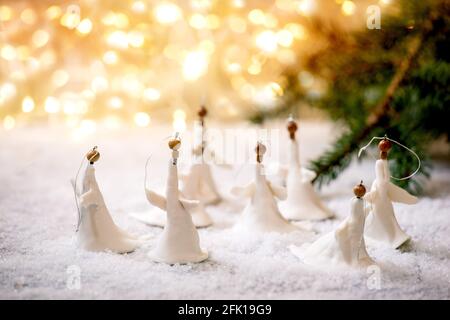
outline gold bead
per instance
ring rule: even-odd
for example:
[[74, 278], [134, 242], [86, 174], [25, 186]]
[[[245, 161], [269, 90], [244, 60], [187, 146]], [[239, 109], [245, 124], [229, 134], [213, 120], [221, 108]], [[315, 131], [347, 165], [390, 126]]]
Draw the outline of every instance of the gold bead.
[[178, 150], [181, 146], [181, 141], [179, 139], [175, 138], [171, 139], [170, 139], [168, 143], [169, 148], [173, 150]]
[[91, 163], [93, 163], [99, 160], [100, 156], [100, 154], [97, 150], [97, 147], [94, 147], [93, 149], [89, 151], [86, 155], [87, 160]]

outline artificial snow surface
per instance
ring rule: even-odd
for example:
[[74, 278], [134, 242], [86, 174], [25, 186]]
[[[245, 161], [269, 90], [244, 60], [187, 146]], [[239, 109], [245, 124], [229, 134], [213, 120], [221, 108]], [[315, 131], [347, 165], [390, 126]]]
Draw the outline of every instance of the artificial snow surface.
[[[220, 298], [255, 299], [321, 299], [325, 298], [340, 299], [450, 299], [450, 167], [448, 163], [436, 162], [425, 192], [418, 204], [411, 206], [394, 204], [399, 224], [414, 240], [403, 250], [368, 246], [369, 255], [380, 264], [379, 278], [376, 270], [362, 271], [346, 270], [326, 273], [302, 264], [288, 249], [289, 245], [301, 245], [336, 227], [349, 213], [353, 187], [362, 178], [369, 187], [374, 178], [374, 162], [369, 160], [354, 164], [336, 181], [320, 191], [322, 199], [337, 215], [337, 219], [321, 222], [312, 222], [311, 226], [317, 233], [313, 236], [300, 232], [282, 235], [272, 234], [257, 236], [236, 233], [230, 229], [248, 200], [232, 197], [229, 191], [242, 174], [239, 164], [232, 169], [213, 166], [213, 173], [225, 200], [218, 205], [207, 208], [214, 222], [214, 227], [199, 229], [201, 245], [211, 254], [205, 263], [173, 266], [150, 261], [147, 256], [162, 229], [142, 224], [129, 216], [128, 212], [142, 212], [156, 210], [148, 204], [143, 187], [144, 164], [149, 154], [153, 154], [149, 171], [149, 185], [160, 191], [164, 189], [169, 153], [166, 143], [161, 142], [171, 131], [170, 127], [155, 126], [151, 129], [133, 129], [104, 132], [75, 141], [65, 130], [37, 128], [19, 129], [0, 133], [0, 299], [216, 299]], [[73, 192], [69, 181], [75, 174], [83, 155], [94, 145], [98, 145], [102, 157], [96, 164], [97, 180], [113, 219], [120, 227], [136, 235], [149, 235], [149, 242], [132, 254], [94, 253], [77, 250], [74, 245], [74, 233], [77, 216]], [[330, 125], [300, 122], [299, 138], [301, 159], [304, 163], [324, 150], [333, 139], [333, 129]], [[72, 277], [80, 270], [80, 288], [70, 285]], [[181, 154], [190, 152], [184, 144]], [[286, 132], [280, 131], [281, 137], [286, 137]]]

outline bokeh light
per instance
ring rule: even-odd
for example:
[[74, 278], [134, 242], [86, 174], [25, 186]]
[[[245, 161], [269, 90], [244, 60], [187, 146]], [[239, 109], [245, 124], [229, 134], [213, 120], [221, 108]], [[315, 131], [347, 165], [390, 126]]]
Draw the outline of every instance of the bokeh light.
[[[76, 131], [79, 138], [95, 131], [100, 124], [113, 129], [125, 124], [144, 127], [149, 126], [150, 118], [171, 121], [175, 129], [182, 131], [186, 128], [188, 119], [193, 119], [199, 104], [205, 102], [211, 111], [210, 115], [226, 119], [240, 119], [256, 109], [272, 108], [285, 97], [286, 83], [278, 77], [284, 73], [297, 69], [299, 86], [307, 91], [316, 92], [318, 84], [323, 82], [302, 71], [303, 56], [312, 54], [324, 45], [314, 32], [311, 17], [332, 13], [345, 28], [365, 27], [356, 17], [357, 9], [356, 2], [348, 0], [331, 1], [327, 4], [314, 0], [278, 0], [269, 2], [236, 0], [224, 2], [205, 0], [180, 1], [176, 0], [157, 0], [150, 2], [142, 0], [69, 2], [65, 0], [36, 6], [30, 1], [3, 0], [0, 6], [0, 19], [3, 31], [0, 46], [0, 117], [4, 128], [9, 130], [33, 121], [46, 121], [46, 117], [54, 124], [60, 123]], [[380, 0], [386, 10], [392, 1]]]

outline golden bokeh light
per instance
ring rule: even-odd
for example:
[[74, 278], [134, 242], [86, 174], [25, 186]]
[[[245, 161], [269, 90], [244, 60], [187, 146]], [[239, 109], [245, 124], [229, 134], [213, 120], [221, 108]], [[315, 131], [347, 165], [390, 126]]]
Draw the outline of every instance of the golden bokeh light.
[[13, 17], [13, 13], [12, 9], [8, 6], [3, 5], [1, 6], [0, 7], [0, 20], [1, 22], [5, 22], [11, 20]]
[[156, 101], [160, 99], [161, 94], [157, 89], [153, 88], [146, 88], [143, 92], [143, 98], [147, 101], [152, 102]]
[[150, 123], [151, 120], [149, 115], [147, 113], [143, 112], [137, 112], [134, 116], [134, 121], [137, 126], [142, 127], [147, 127]]
[[276, 51], [278, 47], [278, 40], [277, 36], [274, 32], [270, 30], [266, 30], [257, 35], [255, 40], [256, 44], [256, 46], [265, 52], [270, 53], [272, 53]]
[[49, 40], [50, 37], [48, 32], [44, 30], [38, 30], [34, 32], [32, 37], [32, 41], [35, 46], [39, 48], [45, 46]]
[[184, 59], [183, 64], [183, 76], [186, 80], [190, 81], [194, 81], [201, 77], [207, 71], [208, 65], [208, 59], [206, 54], [202, 51], [193, 51], [188, 53]]
[[61, 8], [59, 6], [53, 5], [54, 6], [50, 6], [45, 12], [46, 17], [51, 20], [57, 19], [61, 16], [62, 12]]
[[22, 101], [22, 110], [24, 113], [28, 113], [33, 111], [35, 107], [35, 103], [33, 99], [29, 96], [25, 96]]
[[105, 52], [103, 56], [103, 61], [107, 64], [115, 64], [117, 63], [119, 58], [116, 52], [112, 50], [108, 50], [110, 51]]
[[21, 20], [26, 24], [31, 25], [35, 23], [37, 18], [36, 14], [33, 9], [29, 8], [27, 8], [23, 10], [20, 15]]
[[[77, 138], [96, 130], [104, 125], [111, 128], [126, 124], [147, 127], [150, 122], [144, 119], [167, 119], [160, 110], [171, 108], [173, 127], [182, 132], [186, 127], [186, 121], [195, 118], [195, 110], [204, 99], [211, 109], [222, 107], [217, 116], [242, 116], [259, 108], [272, 108], [287, 90], [281, 76], [287, 70], [301, 66], [303, 57], [322, 45], [317, 40], [310, 21], [324, 12], [348, 23], [357, 20], [361, 5], [353, 0], [337, 0], [326, 3], [315, 0], [292, 0], [258, 1], [235, 0], [227, 1], [203, 0], [125, 0], [118, 2], [105, 3], [97, 0], [72, 2], [66, 0], [32, 5], [30, 1], [3, 0], [0, 6], [0, 19], [4, 33], [0, 46], [0, 115], [5, 129], [33, 121], [44, 121], [47, 116], [52, 124], [60, 122], [77, 131]], [[315, 90], [320, 80], [305, 72], [298, 72], [293, 76], [306, 91]], [[391, 0], [376, 0], [386, 9]]]
[[59, 101], [57, 98], [50, 96], [46, 98], [44, 107], [46, 112], [49, 113], [58, 113], [60, 110], [61, 106]]
[[134, 1], [132, 4], [131, 8], [133, 12], [140, 13], [144, 13], [147, 9], [147, 5], [144, 1], [140, 1], [140, 0], [138, 1]]
[[317, 9], [317, 4], [315, 0], [300, 0], [297, 7], [297, 11], [302, 14], [306, 16], [309, 16], [313, 14]]
[[90, 19], [86, 18], [82, 20], [79, 23], [76, 28], [78, 32], [84, 35], [90, 33], [93, 27], [92, 21]]
[[11, 45], [7, 44], [1, 48], [0, 55], [3, 59], [10, 61], [16, 59], [17, 55], [16, 48]]
[[9, 115], [8, 115], [4, 117], [3, 122], [3, 128], [6, 130], [11, 130], [15, 127], [16, 123], [15, 118]]
[[182, 12], [180, 8], [176, 5], [174, 3], [168, 2], [164, 2], [157, 5], [154, 10], [154, 14], [157, 21], [163, 24], [171, 24], [179, 20], [182, 16]]
[[186, 114], [184, 110], [180, 109], [176, 109], [173, 113], [173, 119], [172, 123], [173, 129], [177, 132], [182, 132], [186, 130]]
[[294, 38], [292, 34], [289, 30], [283, 29], [279, 31], [278, 31], [276, 35], [277, 39], [279, 45], [286, 47], [290, 47], [292, 45]]
[[59, 69], [55, 71], [52, 76], [51, 79], [52, 82], [55, 87], [62, 87], [67, 84], [68, 80], [69, 82], [69, 77], [70, 77], [67, 71], [63, 69]]
[[342, 13], [345, 15], [349, 16], [354, 14], [356, 9], [356, 6], [354, 2], [349, 0], [345, 0], [342, 4]]

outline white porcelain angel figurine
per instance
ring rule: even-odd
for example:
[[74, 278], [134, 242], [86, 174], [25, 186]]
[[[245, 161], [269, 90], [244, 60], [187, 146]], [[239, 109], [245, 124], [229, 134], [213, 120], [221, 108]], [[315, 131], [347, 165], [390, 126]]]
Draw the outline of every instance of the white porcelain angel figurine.
[[107, 208], [95, 177], [95, 169], [93, 164], [99, 159], [100, 155], [95, 146], [86, 156], [89, 162], [82, 180], [82, 189], [79, 193], [74, 182], [73, 184], [75, 192], [77, 204], [79, 211], [79, 216], [76, 237], [78, 246], [88, 251], [112, 251], [118, 253], [126, 253], [134, 251], [143, 241], [127, 233], [119, 228], [114, 222]]
[[181, 179], [182, 181], [181, 191], [184, 196], [188, 198], [192, 197], [201, 201], [204, 205], [215, 204], [221, 201], [221, 197], [219, 194], [211, 172], [211, 168], [209, 164], [205, 162], [204, 155], [206, 148], [206, 144], [204, 138], [204, 118], [207, 114], [207, 110], [203, 105], [198, 112], [199, 120], [194, 126], [194, 133], [193, 150], [194, 162], [187, 173], [182, 175]]
[[289, 164], [288, 168], [281, 168], [280, 173], [286, 181], [287, 191], [287, 196], [286, 200], [280, 203], [280, 211], [285, 218], [291, 220], [321, 220], [334, 217], [334, 215], [323, 203], [313, 188], [312, 181], [316, 176], [315, 172], [305, 168], [301, 167], [299, 157], [299, 147], [295, 137], [297, 125], [291, 116], [288, 121], [287, 128], [290, 136], [289, 155]]
[[308, 246], [299, 247], [295, 246], [290, 247], [291, 252], [302, 260], [306, 264], [321, 267], [326, 269], [334, 266], [341, 267], [353, 267], [360, 268], [376, 264], [367, 253], [364, 238], [364, 227], [366, 216], [363, 197], [366, 191], [362, 182], [353, 189], [355, 196], [351, 201], [351, 213], [335, 230], [324, 235]]
[[166, 197], [158, 194], [150, 190], [146, 189], [146, 195], [149, 202], [162, 210], [166, 211], [167, 219], [162, 233], [159, 238], [156, 246], [148, 255], [152, 260], [171, 264], [178, 263], [191, 263], [200, 262], [208, 258], [208, 253], [200, 247], [200, 242], [198, 233], [192, 221], [192, 217], [188, 210], [191, 210], [200, 203], [194, 200], [188, 200], [180, 199], [178, 185], [177, 159], [179, 155], [178, 150], [181, 146], [181, 142], [177, 136], [169, 141], [169, 146], [172, 151], [172, 158], [169, 163], [169, 169], [166, 190]]
[[379, 142], [380, 159], [376, 161], [375, 166], [376, 179], [373, 183], [370, 192], [364, 197], [371, 205], [371, 211], [367, 221], [366, 230], [367, 237], [387, 244], [394, 248], [398, 248], [411, 238], [402, 230], [397, 221], [392, 203], [393, 202], [408, 204], [415, 204], [419, 200], [401, 188], [390, 182], [390, 173], [387, 158], [387, 154], [391, 147], [390, 139], [385, 138]]
[[258, 141], [256, 149], [256, 162], [254, 176], [254, 181], [245, 187], [234, 187], [231, 191], [232, 195], [249, 197], [250, 199], [234, 228], [256, 233], [273, 232], [284, 233], [299, 230], [283, 218], [279, 211], [276, 200], [273, 198], [283, 199], [287, 196], [285, 188], [272, 184], [266, 180], [264, 173], [264, 167], [262, 163], [262, 159], [267, 147]]
[[[203, 119], [206, 115], [206, 110], [203, 106], [198, 113], [200, 118], [200, 126], [194, 127], [194, 148], [193, 152], [194, 158], [194, 164], [191, 165], [187, 174], [179, 174], [181, 185], [180, 192], [182, 197], [189, 200], [198, 200], [199, 204], [189, 209], [194, 225], [198, 228], [211, 226], [213, 222], [206, 210], [205, 205], [219, 202], [220, 198], [213, 180], [209, 164], [204, 162], [203, 155], [204, 148], [203, 133]], [[138, 213], [131, 213], [132, 217], [142, 222], [153, 226], [164, 227], [166, 223], [167, 217], [166, 213], [159, 210], [157, 211]]]

